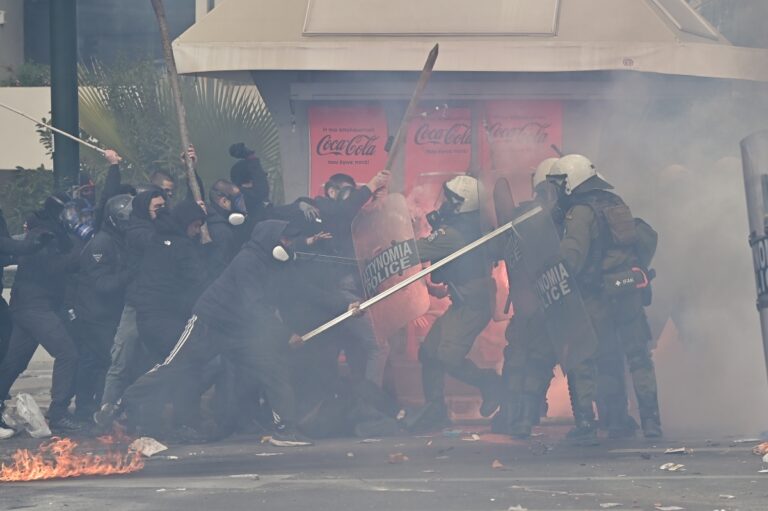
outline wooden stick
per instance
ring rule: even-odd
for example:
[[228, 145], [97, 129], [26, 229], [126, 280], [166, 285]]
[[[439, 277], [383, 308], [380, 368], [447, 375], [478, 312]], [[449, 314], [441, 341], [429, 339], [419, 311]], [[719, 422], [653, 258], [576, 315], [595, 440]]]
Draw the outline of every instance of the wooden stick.
[[[442, 267], [474, 249], [508, 231], [513, 229], [519, 224], [542, 211], [541, 206], [537, 207], [465, 246], [435, 263], [407, 278], [388, 289], [378, 294], [361, 303], [358, 310], [364, 311], [384, 299]], [[322, 333], [353, 316], [355, 311], [348, 311], [333, 319], [302, 336], [302, 340], [306, 341]]]
[[417, 108], [421, 95], [427, 84], [430, 77], [439, 52], [439, 46], [437, 43], [430, 52], [425, 63], [413, 94], [399, 126], [393, 143], [390, 148], [385, 168], [390, 171], [394, 164], [407, 135], [408, 124]]
[[31, 121], [37, 125], [45, 128], [57, 133], [81, 144], [98, 152], [103, 155], [105, 154], [105, 150], [102, 149], [73, 135], [36, 119], [28, 115], [5, 104], [0, 103], [0, 107], [17, 114]]
[[[185, 156], [186, 172], [189, 186], [195, 201], [199, 203], [203, 202], [201, 191], [199, 187], [193, 163], [185, 154], [190, 145], [189, 134], [186, 119], [186, 112], [183, 104], [177, 70], [173, 54], [164, 7], [161, 0], [151, 0], [159, 26], [168, 74], [177, 114], [180, 136]], [[201, 241], [204, 245], [212, 241], [206, 225], [204, 223], [201, 230]]]

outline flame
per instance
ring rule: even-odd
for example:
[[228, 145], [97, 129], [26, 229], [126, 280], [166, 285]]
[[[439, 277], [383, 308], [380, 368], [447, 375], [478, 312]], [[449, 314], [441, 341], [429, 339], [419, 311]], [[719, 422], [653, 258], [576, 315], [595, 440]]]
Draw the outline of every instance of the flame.
[[[74, 452], [79, 443], [69, 438], [52, 437], [50, 441], [41, 444], [36, 452], [25, 449], [19, 449], [12, 456], [13, 461], [11, 465], [0, 464], [0, 481], [26, 481], [94, 475], [126, 474], [140, 470], [144, 467], [144, 461], [139, 453], [116, 449], [111, 446], [107, 454], [79, 453]], [[97, 439], [100, 444], [110, 446], [121, 445], [126, 438], [119, 430], [115, 435], [101, 437]]]

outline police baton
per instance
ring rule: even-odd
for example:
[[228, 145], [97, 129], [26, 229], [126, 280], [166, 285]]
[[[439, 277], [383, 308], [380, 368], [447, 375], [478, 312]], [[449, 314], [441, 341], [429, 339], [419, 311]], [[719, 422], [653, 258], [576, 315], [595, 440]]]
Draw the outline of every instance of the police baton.
[[301, 341], [305, 342], [369, 308], [397, 292], [430, 274], [440, 268], [452, 262], [458, 258], [506, 232], [512, 230], [519, 224], [527, 220], [542, 211], [542, 207], [538, 206], [472, 242], [433, 264], [427, 267], [380, 293], [362, 302], [357, 309], [350, 310], [342, 314], [302, 336]]

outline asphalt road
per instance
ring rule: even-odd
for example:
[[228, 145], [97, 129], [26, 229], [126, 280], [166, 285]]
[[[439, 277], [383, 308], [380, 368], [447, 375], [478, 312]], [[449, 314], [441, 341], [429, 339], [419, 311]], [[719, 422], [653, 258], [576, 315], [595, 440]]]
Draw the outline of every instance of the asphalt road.
[[[483, 432], [483, 426], [463, 426], [460, 436], [447, 436], [439, 431], [431, 436], [390, 438], [364, 443], [357, 439], [327, 440], [306, 448], [278, 448], [263, 444], [254, 436], [238, 436], [216, 444], [175, 446], [148, 460], [143, 470], [131, 475], [82, 478], [23, 483], [0, 483], [0, 509], [102, 510], [292, 510], [483, 510], [506, 511], [510, 509], [545, 510], [657, 509], [669, 506], [691, 510], [768, 510], [768, 474], [761, 474], [762, 460], [750, 452], [756, 442], [737, 443], [734, 438], [701, 439], [680, 437], [651, 442], [639, 438], [631, 441], [602, 441], [598, 447], [569, 446], [563, 439], [566, 426], [546, 425], [536, 429], [537, 436], [529, 441], [514, 441], [498, 436], [481, 434], [479, 441], [471, 437], [473, 431]], [[47, 382], [45, 361], [36, 361], [17, 386], [42, 398]], [[35, 447], [40, 441], [18, 437], [0, 442], [0, 458], [7, 462], [9, 454], [21, 447]], [[685, 465], [685, 472], [668, 472], [659, 468], [668, 461]], [[693, 451], [683, 455], [664, 454], [669, 447], [687, 447]], [[390, 464], [390, 454], [403, 453], [409, 460]]]

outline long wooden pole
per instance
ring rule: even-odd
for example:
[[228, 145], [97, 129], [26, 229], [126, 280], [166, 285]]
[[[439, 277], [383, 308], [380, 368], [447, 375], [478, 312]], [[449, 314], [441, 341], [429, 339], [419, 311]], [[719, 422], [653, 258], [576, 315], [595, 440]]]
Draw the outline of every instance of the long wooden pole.
[[37, 125], [59, 134], [98, 152], [103, 155], [105, 154], [105, 150], [98, 147], [75, 136], [67, 132], [45, 123], [37, 120], [27, 114], [0, 102], [0, 107], [12, 112], [31, 121]]
[[435, 44], [427, 58], [414, 91], [404, 115], [399, 126], [392, 145], [389, 150], [388, 156], [385, 169], [391, 170], [398, 156], [407, 135], [408, 124], [417, 108], [422, 94], [428, 82], [439, 53], [439, 45]]
[[[186, 120], [186, 113], [182, 99], [177, 70], [171, 44], [165, 12], [162, 0], [151, 0], [159, 26], [164, 54], [173, 98], [176, 107], [180, 136], [185, 156], [190, 143], [188, 128]], [[197, 179], [193, 163], [189, 158], [185, 157], [186, 173], [189, 186], [195, 201], [199, 203], [203, 202], [201, 191]], [[210, 243], [211, 239], [206, 225], [203, 225], [201, 236], [202, 243]]]
[[[398, 283], [381, 293], [370, 298], [359, 305], [358, 310], [364, 311], [384, 299], [435, 271], [471, 251], [504, 233], [515, 228], [519, 224], [542, 211], [542, 207], [538, 206], [533, 209], [489, 233], [440, 260]], [[350, 310], [333, 319], [302, 336], [302, 340], [306, 341], [322, 333], [355, 315], [355, 311]]]

